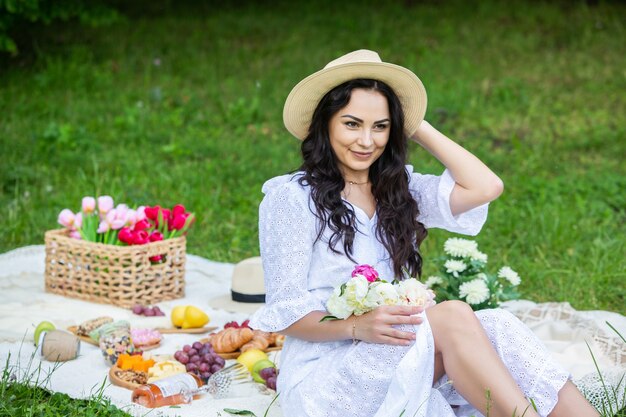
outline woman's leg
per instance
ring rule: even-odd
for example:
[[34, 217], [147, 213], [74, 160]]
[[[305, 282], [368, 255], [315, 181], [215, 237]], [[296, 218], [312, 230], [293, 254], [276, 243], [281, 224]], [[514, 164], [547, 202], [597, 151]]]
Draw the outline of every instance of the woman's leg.
[[435, 342], [435, 381], [446, 374], [454, 387], [464, 398], [484, 415], [491, 417], [509, 417], [514, 416], [534, 417], [538, 416], [527, 399], [496, 352], [477, 317], [466, 303], [455, 301], [447, 301], [428, 309], [427, 314]]
[[597, 410], [593, 407], [571, 381], [567, 381], [563, 388], [559, 392], [557, 404], [549, 415], [551, 417], [560, 417], [583, 416], [596, 417], [600, 415]]

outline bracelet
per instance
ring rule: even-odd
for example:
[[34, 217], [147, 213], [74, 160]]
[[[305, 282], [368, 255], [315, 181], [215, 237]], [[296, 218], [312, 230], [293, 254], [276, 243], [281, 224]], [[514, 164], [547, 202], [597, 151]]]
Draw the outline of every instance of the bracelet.
[[359, 340], [356, 337], [356, 328], [357, 316], [353, 316], [355, 317], [353, 322], [352, 331], [352, 339], [353, 345], [355, 345], [357, 344]]

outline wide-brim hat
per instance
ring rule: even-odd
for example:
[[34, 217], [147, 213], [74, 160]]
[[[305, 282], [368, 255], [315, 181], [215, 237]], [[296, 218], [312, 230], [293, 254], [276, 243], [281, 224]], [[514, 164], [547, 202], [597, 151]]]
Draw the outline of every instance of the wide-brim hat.
[[252, 314], [265, 304], [265, 296], [264, 277], [261, 257], [252, 257], [235, 264], [231, 278], [231, 291], [229, 295], [217, 297], [209, 301], [209, 305], [213, 308], [226, 310], [226, 311]]
[[379, 80], [391, 87], [399, 98], [404, 114], [405, 121], [404, 130], [406, 135], [410, 136], [416, 131], [424, 117], [427, 105], [427, 97], [425, 88], [419, 78], [410, 70], [395, 64], [383, 62], [377, 52], [361, 49], [342, 56], [328, 63], [322, 70], [318, 71], [299, 82], [291, 91], [286, 100], [283, 111], [283, 121], [288, 131], [301, 140], [307, 136], [313, 114], [322, 97], [335, 87], [347, 81], [359, 78]]

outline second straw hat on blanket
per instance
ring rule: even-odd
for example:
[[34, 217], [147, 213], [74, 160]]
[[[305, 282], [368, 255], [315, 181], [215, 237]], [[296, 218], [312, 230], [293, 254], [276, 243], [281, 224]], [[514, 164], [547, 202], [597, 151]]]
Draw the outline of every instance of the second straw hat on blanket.
[[310, 123], [314, 112], [321, 99], [333, 88], [347, 81], [359, 78], [379, 80], [391, 87], [399, 98], [404, 112], [405, 119], [404, 134], [411, 135], [416, 131], [424, 117], [427, 105], [427, 98], [425, 89], [419, 78], [409, 69], [391, 63], [383, 62], [377, 53], [371, 50], [361, 49], [346, 54], [330, 62], [321, 70], [316, 72], [299, 82], [291, 91], [286, 100], [283, 111], [283, 121], [288, 131], [301, 140], [307, 136]]

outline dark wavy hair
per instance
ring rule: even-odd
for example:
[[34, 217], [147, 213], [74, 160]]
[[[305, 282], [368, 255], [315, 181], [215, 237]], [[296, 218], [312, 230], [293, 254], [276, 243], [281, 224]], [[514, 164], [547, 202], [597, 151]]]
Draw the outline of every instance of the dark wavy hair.
[[372, 185], [372, 192], [377, 204], [376, 210], [378, 221], [376, 233], [377, 237], [390, 254], [395, 276], [401, 280], [405, 275], [403, 269], [407, 270], [410, 275], [416, 277], [421, 276], [422, 262], [419, 246], [427, 235], [426, 229], [417, 219], [419, 212], [417, 204], [409, 192], [408, 185], [409, 177], [405, 168], [408, 149], [408, 139], [404, 133], [404, 115], [399, 99], [392, 89], [383, 82], [369, 79], [354, 79], [335, 87], [322, 98], [314, 112], [308, 133], [301, 146], [303, 161], [300, 170], [305, 172], [299, 180], [301, 184], [308, 184], [311, 188], [311, 195], [319, 222], [319, 228], [316, 241], [321, 239], [326, 226], [333, 232], [328, 243], [331, 250], [336, 253], [341, 253], [337, 248], [338, 243], [343, 241], [343, 252], [352, 260], [354, 236], [358, 232], [354, 209], [349, 205], [343, 204], [341, 196], [345, 183], [330, 143], [329, 132], [329, 122], [334, 115], [348, 104], [354, 89], [362, 89], [380, 92], [387, 99], [390, 116], [390, 136], [384, 151], [369, 169], [369, 179]]

